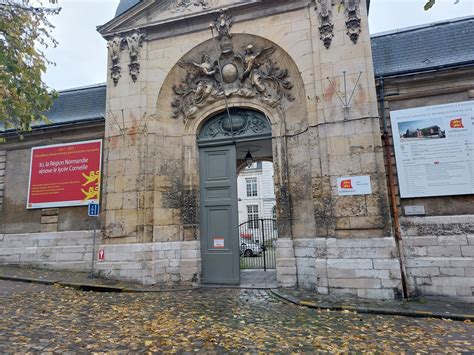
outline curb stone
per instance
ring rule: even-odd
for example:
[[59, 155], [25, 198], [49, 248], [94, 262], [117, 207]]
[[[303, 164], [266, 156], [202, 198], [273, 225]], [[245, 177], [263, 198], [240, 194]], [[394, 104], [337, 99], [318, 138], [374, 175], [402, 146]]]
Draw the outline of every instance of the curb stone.
[[51, 285], [57, 285], [64, 288], [68, 287], [83, 291], [103, 292], [120, 293], [149, 293], [172, 292], [179, 292], [190, 291], [195, 290], [201, 287], [197, 287], [178, 289], [170, 289], [154, 290], [140, 289], [121, 287], [117, 287], [108, 285], [100, 284], [74, 283], [57, 280], [42, 279], [0, 275], [0, 280], [1, 280], [30, 283], [36, 284]]
[[59, 280], [38, 279], [33, 278], [29, 278], [12, 276], [6, 276], [0, 275], [0, 280], [12, 281], [30, 283], [36, 284], [53, 285], [59, 283]]
[[447, 319], [459, 321], [474, 321], [474, 314], [449, 314], [424, 311], [418, 311], [398, 310], [387, 308], [373, 307], [366, 307], [346, 305], [336, 305], [322, 302], [318, 303], [301, 300], [293, 296], [285, 294], [275, 289], [271, 289], [270, 292], [277, 297], [284, 300], [297, 305], [310, 308], [327, 310], [342, 311], [346, 310], [364, 314], [392, 315], [419, 318], [428, 318]]

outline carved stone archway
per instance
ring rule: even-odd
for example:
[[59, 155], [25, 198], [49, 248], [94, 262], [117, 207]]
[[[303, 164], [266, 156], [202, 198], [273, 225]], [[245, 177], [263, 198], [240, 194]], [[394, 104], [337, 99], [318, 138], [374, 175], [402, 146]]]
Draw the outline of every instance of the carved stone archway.
[[[286, 135], [286, 117], [290, 117], [292, 134], [302, 131], [307, 127], [308, 115], [304, 82], [295, 61], [277, 44], [265, 38], [252, 34], [236, 33], [229, 37], [223, 36], [219, 43], [220, 47], [217, 51], [212, 39], [202, 42], [183, 56], [169, 72], [158, 95], [156, 117], [167, 125], [176, 119], [177, 125], [184, 128], [183, 135], [197, 134], [203, 121], [217, 112], [224, 109], [226, 100], [229, 107], [247, 107], [265, 113], [272, 123], [274, 136]], [[178, 121], [184, 122], [182, 127]]]
[[227, 110], [214, 116], [205, 122], [200, 129], [198, 137], [198, 146], [211, 145], [220, 145], [234, 143], [241, 141], [246, 141], [264, 139], [271, 139], [272, 135], [271, 124], [263, 114], [256, 111], [238, 108], [231, 108], [228, 115]]

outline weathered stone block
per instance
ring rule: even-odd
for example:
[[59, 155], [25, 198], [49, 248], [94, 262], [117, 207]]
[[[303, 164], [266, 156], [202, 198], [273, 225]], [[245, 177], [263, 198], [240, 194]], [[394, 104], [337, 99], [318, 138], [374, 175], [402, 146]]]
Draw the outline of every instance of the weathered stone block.
[[47, 209], [42, 209], [41, 211], [41, 215], [44, 216], [55, 216], [59, 214], [59, 209], [57, 208], [49, 208]]
[[276, 242], [275, 244], [277, 249], [282, 248], [282, 249], [291, 248], [292, 250], [293, 246], [293, 240], [285, 238], [279, 238]]
[[358, 247], [359, 248], [370, 247], [375, 248], [373, 247], [388, 248], [396, 246], [393, 238], [376, 238], [354, 239], [344, 239], [328, 238], [326, 242], [327, 247], [344, 248]]
[[387, 279], [391, 276], [388, 270], [375, 270], [371, 269], [367, 270], [363, 269], [355, 269], [354, 272], [355, 270], [356, 277], [365, 277], [374, 278]]
[[399, 275], [398, 279], [381, 279], [381, 284], [383, 288], [397, 288], [401, 289], [401, 282], [400, 277]]
[[406, 247], [404, 248], [405, 256], [408, 257], [419, 257], [428, 256], [427, 247]]
[[342, 258], [340, 259], [348, 258], [352, 258], [350, 259], [357, 258], [365, 259], [369, 258], [371, 259], [378, 258], [388, 258], [392, 257], [393, 253], [393, 249], [381, 248], [328, 248], [327, 251], [328, 258]]
[[40, 230], [42, 231], [40, 232], [57, 232], [58, 225], [56, 224], [41, 224]]
[[383, 269], [394, 270], [394, 269], [398, 270], [400, 266], [398, 259], [394, 259], [396, 258], [392, 259], [385, 259], [387, 260], [379, 259], [374, 259], [373, 262], [373, 268], [376, 269]]
[[444, 268], [442, 267], [439, 269], [441, 277], [442, 276], [466, 276], [465, 269], [463, 268], [456, 268], [452, 267], [448, 268], [444, 267]]
[[448, 296], [456, 296], [457, 294], [456, 289], [455, 287], [451, 287], [448, 285], [444, 285], [446, 286], [420, 286], [419, 288], [423, 294], [427, 295]]
[[467, 240], [469, 245], [474, 245], [474, 235], [467, 235]]
[[462, 256], [469, 257], [473, 257], [474, 255], [474, 246], [461, 246], [461, 252]]
[[[315, 249], [313, 248], [295, 248], [294, 251], [294, 256], [297, 258], [315, 257]], [[288, 257], [290, 257], [289, 255]], [[278, 252], [277, 253], [278, 255]]]
[[345, 279], [349, 277], [356, 277], [356, 270], [354, 269], [328, 269], [327, 272], [327, 277], [332, 279], [334, 278]]
[[444, 266], [448, 267], [450, 266], [452, 261], [450, 258], [444, 257], [435, 258], [433, 257], [411, 257], [409, 258], [405, 258], [405, 263], [406, 267], [410, 268], [411, 267], [429, 267], [436, 266], [434, 267]]
[[449, 277], [449, 282], [448, 284], [452, 286], [467, 286], [474, 287], [474, 277], [458, 277], [452, 276], [454, 277]]
[[436, 276], [440, 275], [440, 271], [439, 268], [435, 267], [422, 267], [418, 268], [408, 268], [407, 271], [408, 275], [413, 276], [422, 276], [427, 277]]
[[294, 267], [298, 259], [296, 260], [293, 258], [278, 258], [276, 261], [277, 268], [282, 267]]
[[294, 252], [293, 248], [284, 248], [278, 247], [276, 250], [276, 255], [277, 259], [295, 258], [295, 250]]
[[474, 258], [472, 257], [464, 257], [460, 258], [450, 258], [449, 261], [449, 265], [453, 267], [472, 267], [473, 264], [474, 266]]
[[286, 287], [290, 288], [295, 286], [296, 284], [296, 275], [294, 274], [282, 274], [278, 273], [278, 268], [277, 270], [277, 280], [279, 287]]
[[281, 267], [277, 265], [277, 274], [280, 275], [290, 275], [294, 277], [296, 274], [296, 266], [281, 266]]
[[373, 267], [373, 263], [371, 259], [328, 259], [327, 262], [327, 268], [330, 269], [370, 269]]
[[354, 279], [356, 278], [337, 279], [333, 279], [329, 278], [329, 287], [352, 288], [360, 288], [364, 289], [369, 288], [381, 288], [381, 283], [379, 279], [366, 278]]
[[106, 206], [107, 210], [110, 210], [121, 209], [123, 205], [123, 194], [121, 193], [108, 193], [107, 195], [106, 202]]
[[438, 238], [434, 236], [426, 236], [424, 237], [407, 237], [403, 239], [403, 245], [406, 247], [414, 247], [433, 246], [437, 246], [438, 244]]
[[461, 250], [460, 246], [428, 246], [427, 249], [427, 255], [430, 256], [435, 256], [448, 257], [452, 256], [456, 257], [457, 256], [461, 256]]
[[448, 236], [438, 236], [438, 241], [439, 245], [453, 246], [458, 245], [468, 245], [467, 237], [464, 235], [450, 235]]
[[197, 250], [182, 250], [181, 253], [181, 258], [184, 259], [195, 259], [200, 257], [200, 252]]
[[199, 250], [200, 248], [200, 242], [198, 241], [184, 241], [186, 242], [182, 242], [182, 250]]
[[41, 223], [44, 224], [53, 224], [58, 223], [58, 216], [56, 215], [52, 215], [54, 216], [42, 216], [41, 219]]
[[382, 300], [387, 299], [393, 299], [394, 297], [394, 293], [393, 289], [360, 289], [356, 292], [358, 293], [358, 297], [372, 299], [378, 299]]

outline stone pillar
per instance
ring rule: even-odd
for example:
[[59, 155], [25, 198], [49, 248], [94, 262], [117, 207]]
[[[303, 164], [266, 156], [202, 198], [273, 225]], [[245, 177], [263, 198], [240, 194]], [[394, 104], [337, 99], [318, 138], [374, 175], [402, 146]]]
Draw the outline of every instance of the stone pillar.
[[288, 288], [297, 286], [296, 260], [294, 250], [293, 240], [288, 238], [279, 238], [276, 243], [276, 262], [277, 278], [278, 286]]

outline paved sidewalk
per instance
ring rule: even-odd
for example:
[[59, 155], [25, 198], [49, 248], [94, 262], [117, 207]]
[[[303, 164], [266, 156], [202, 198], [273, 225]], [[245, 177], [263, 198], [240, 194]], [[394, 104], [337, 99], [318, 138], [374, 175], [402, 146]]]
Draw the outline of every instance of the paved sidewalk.
[[191, 290], [198, 288], [197, 285], [182, 286], [162, 285], [145, 286], [139, 283], [127, 282], [106, 279], [98, 276], [93, 278], [90, 277], [90, 273], [83, 272], [63, 271], [40, 269], [24, 267], [6, 266], [0, 266], [0, 280], [19, 281], [27, 282], [50, 285], [54, 284], [65, 287], [70, 287], [86, 291], [109, 292], [167, 292]]
[[[345, 297], [327, 296], [305, 290], [283, 289], [273, 289], [269, 291], [275, 296], [295, 304], [311, 308], [350, 311], [361, 313], [395, 315], [414, 317], [427, 317], [474, 321], [474, 304], [445, 299], [420, 298], [407, 301], [403, 300], [368, 300]], [[87, 291], [135, 293], [144, 292], [164, 292], [185, 291], [201, 288], [197, 285], [182, 286], [164, 285], [143, 286], [137, 283], [117, 281], [98, 277], [90, 278], [90, 273], [38, 269], [12, 266], [0, 266], [0, 280], [19, 281], [50, 285], [54, 284], [65, 287], [70, 287]], [[256, 288], [253, 284], [241, 285], [241, 288]]]
[[465, 321], [474, 321], [474, 304], [470, 303], [465, 303], [445, 298], [422, 298], [407, 300], [375, 300], [359, 299], [347, 297], [328, 296], [305, 290], [283, 289], [271, 290], [274, 295], [295, 304], [312, 308], [348, 311], [354, 311], [358, 313], [362, 313], [405, 316], [414, 317], [421, 317], [440, 318]]

